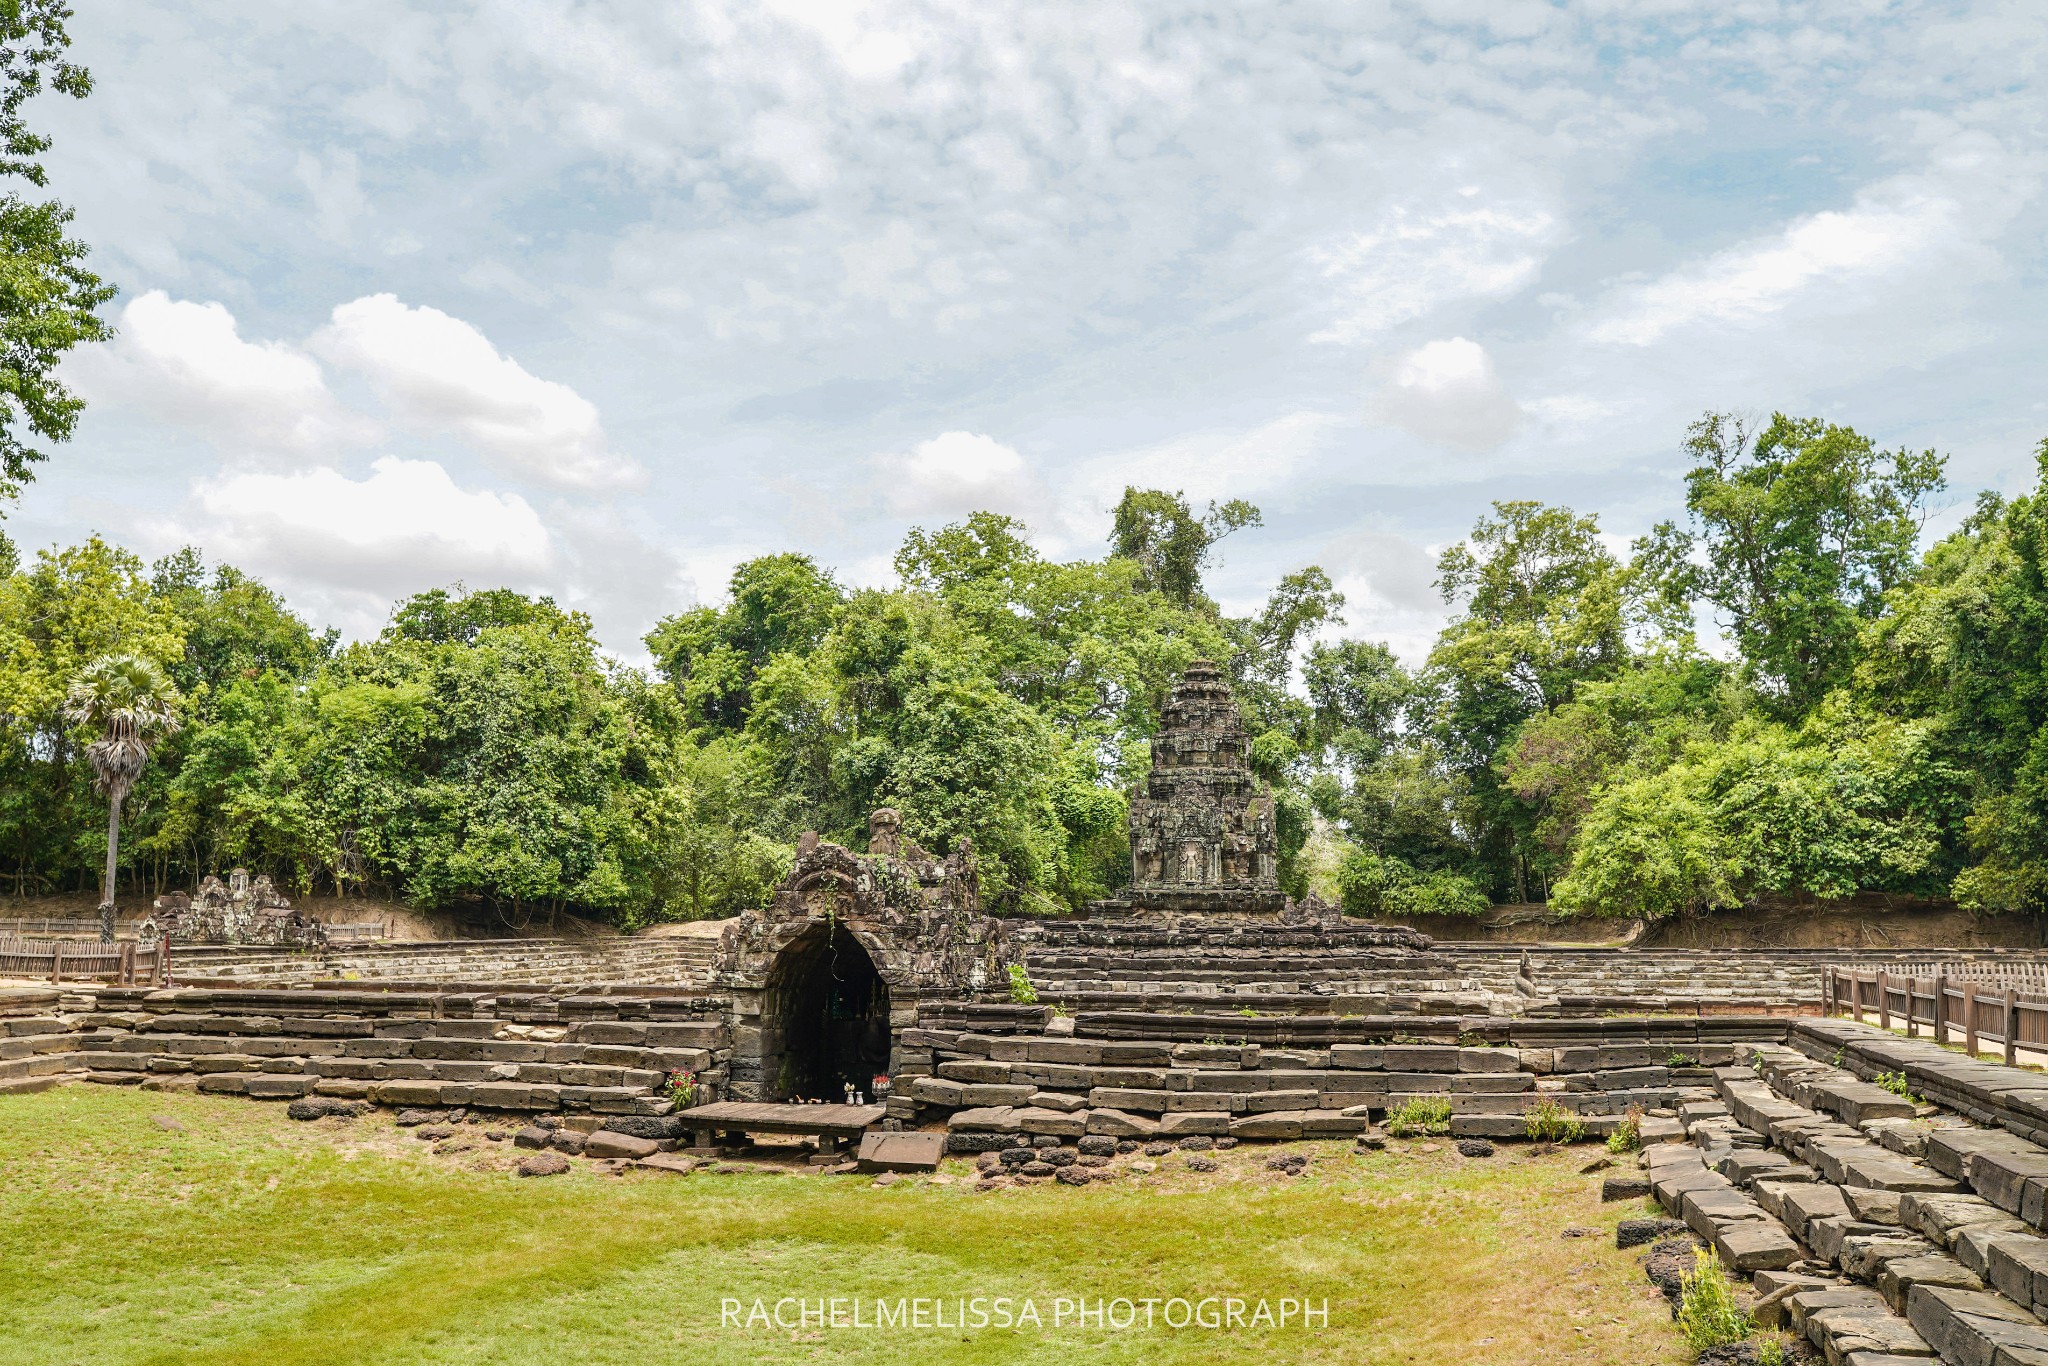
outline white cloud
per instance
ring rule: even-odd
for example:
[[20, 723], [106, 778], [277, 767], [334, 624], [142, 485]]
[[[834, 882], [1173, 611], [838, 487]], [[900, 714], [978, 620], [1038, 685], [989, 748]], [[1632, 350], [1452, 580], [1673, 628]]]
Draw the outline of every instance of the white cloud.
[[120, 313], [117, 336], [109, 345], [82, 353], [66, 365], [88, 398], [101, 402], [133, 405], [155, 417], [195, 429], [225, 449], [241, 453], [275, 451], [300, 455], [375, 439], [376, 424], [344, 407], [328, 389], [317, 361], [289, 344], [243, 340], [233, 315], [222, 303], [173, 300], [164, 290], [151, 290], [131, 300]]
[[1427, 317], [1449, 302], [1509, 296], [1534, 280], [1559, 225], [1550, 213], [1532, 204], [1484, 204], [1475, 188], [1466, 187], [1451, 204], [1427, 208], [1408, 203], [1393, 207], [1371, 229], [1316, 247], [1310, 255], [1336, 293], [1337, 317], [1313, 335], [1312, 341], [1365, 343], [1402, 324]]
[[996, 511], [1029, 519], [1043, 507], [1045, 493], [1036, 473], [1021, 453], [989, 436], [955, 429], [916, 444], [906, 453], [883, 454], [873, 460], [889, 508], [902, 516], [956, 518], [975, 511]]
[[540, 582], [558, 563], [550, 533], [532, 507], [519, 495], [461, 488], [438, 463], [382, 457], [361, 480], [325, 466], [288, 474], [250, 472], [227, 474], [201, 483], [194, 491], [193, 504], [219, 538], [209, 549], [232, 554], [236, 562], [322, 596], [384, 607], [397, 596], [458, 579], [477, 585], [529, 586]]
[[2003, 264], [1990, 243], [2039, 189], [2040, 169], [2015, 159], [1994, 139], [1984, 134], [1952, 134], [1931, 150], [1926, 167], [1866, 186], [1847, 210], [1827, 210], [1799, 217], [1777, 230], [1678, 268], [1649, 283], [1621, 291], [1608, 316], [1590, 329], [1593, 341], [1640, 347], [1652, 345], [1676, 330], [1699, 324], [1755, 325], [1811, 298], [1839, 312], [1868, 303], [1875, 290], [1886, 296], [1938, 280], [1938, 293], [1997, 274]]
[[1461, 336], [1434, 341], [1397, 357], [1369, 406], [1376, 418], [1403, 428], [1431, 442], [1477, 451], [1492, 450], [1512, 435], [1522, 419], [1522, 412], [1503, 384], [1486, 348]]
[[611, 451], [596, 407], [567, 386], [536, 377], [501, 352], [474, 326], [431, 307], [410, 308], [390, 294], [377, 294], [335, 307], [330, 323], [310, 340], [313, 350], [334, 365], [364, 374], [398, 416], [452, 430], [507, 473], [557, 488], [591, 490], [631, 486], [644, 476], [638, 464]]

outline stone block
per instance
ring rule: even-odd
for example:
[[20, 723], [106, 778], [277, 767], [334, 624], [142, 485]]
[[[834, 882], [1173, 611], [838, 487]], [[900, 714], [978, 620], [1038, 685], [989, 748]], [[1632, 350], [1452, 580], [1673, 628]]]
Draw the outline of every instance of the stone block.
[[[1978, 1194], [2008, 1213], [2022, 1214], [2024, 1189], [2029, 1181], [2048, 1177], [2048, 1152], [2030, 1146], [2030, 1151], [1991, 1150], [1974, 1152], [1968, 1159], [1967, 1173], [1969, 1182]], [[1931, 1155], [1936, 1145], [1930, 1140], [1929, 1149]]]
[[962, 1104], [972, 1107], [1014, 1106], [1026, 1103], [1036, 1088], [1024, 1085], [973, 1083], [963, 1086]]
[[1435, 1045], [1389, 1045], [1384, 1048], [1382, 1065], [1389, 1071], [1407, 1071], [1423, 1073], [1440, 1073], [1460, 1071], [1459, 1049], [1455, 1046]]
[[963, 1106], [966, 1083], [943, 1078], [929, 1077], [920, 1077], [910, 1085], [910, 1094], [913, 1099], [925, 1103], [955, 1108]]
[[1088, 1134], [1116, 1137], [1152, 1137], [1158, 1133], [1158, 1122], [1145, 1117], [1118, 1110], [1097, 1108], [1087, 1112], [1086, 1130]]
[[1195, 1134], [1226, 1135], [1231, 1132], [1232, 1114], [1222, 1111], [1169, 1112], [1160, 1119], [1157, 1132], [1161, 1137], [1176, 1137]]
[[1993, 1293], [1919, 1284], [1908, 1294], [1907, 1315], [1914, 1329], [1945, 1361], [1977, 1366], [2037, 1366], [2048, 1361], [2048, 1333], [2023, 1309]]
[[1519, 1059], [1513, 1050], [1498, 1048], [1479, 1048], [1461, 1047], [1458, 1051], [1459, 1071], [1465, 1073], [1511, 1073], [1519, 1071]]
[[2011, 1238], [1996, 1242], [1988, 1248], [1987, 1278], [1993, 1287], [2023, 1307], [2048, 1306], [2048, 1238]]
[[1749, 1273], [1761, 1270], [1782, 1270], [1803, 1258], [1796, 1243], [1776, 1222], [1766, 1219], [1732, 1221], [1719, 1225], [1713, 1234], [1713, 1245], [1723, 1261], [1738, 1272]]
[[1097, 1087], [1089, 1093], [1089, 1104], [1094, 1108], [1159, 1114], [1166, 1110], [1171, 1093], [1166, 1091], [1112, 1087]]
[[1279, 1111], [1268, 1113], [1233, 1118], [1229, 1126], [1229, 1136], [1241, 1139], [1264, 1139], [1287, 1140], [1303, 1138], [1303, 1122], [1301, 1114], [1295, 1111]]
[[1335, 1068], [1357, 1070], [1381, 1070], [1384, 1066], [1384, 1047], [1373, 1045], [1336, 1044], [1330, 1048], [1331, 1064]]
[[1004, 1106], [967, 1109], [957, 1111], [949, 1117], [947, 1122], [949, 1130], [1001, 1133], [1015, 1133], [1021, 1130], [1013, 1107]]
[[1026, 1134], [1078, 1137], [1087, 1132], [1085, 1113], [1070, 1112], [1026, 1106], [1017, 1108], [1013, 1112], [1019, 1131]]
[[595, 1158], [647, 1158], [660, 1150], [657, 1140], [640, 1138], [607, 1130], [599, 1130], [587, 1135], [583, 1149], [584, 1156]]

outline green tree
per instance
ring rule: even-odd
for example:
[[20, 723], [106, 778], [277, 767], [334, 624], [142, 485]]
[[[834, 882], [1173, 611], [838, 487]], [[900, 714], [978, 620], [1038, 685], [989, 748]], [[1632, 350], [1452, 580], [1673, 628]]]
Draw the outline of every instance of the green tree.
[[1502, 783], [1496, 761], [1526, 721], [1570, 702], [1580, 686], [1618, 674], [1627, 662], [1636, 583], [1628, 570], [1602, 542], [1596, 519], [1534, 502], [1496, 502], [1494, 516], [1479, 519], [1469, 541], [1452, 547], [1440, 557], [1438, 586], [1447, 602], [1460, 609], [1440, 634], [1427, 664], [1433, 726], [1448, 762], [1466, 777], [1479, 824], [1474, 839], [1493, 894], [1529, 899], [1536, 815]]
[[1202, 577], [1220, 541], [1240, 529], [1262, 525], [1260, 509], [1242, 500], [1229, 500], [1219, 506], [1212, 501], [1204, 514], [1196, 515], [1182, 493], [1127, 487], [1113, 514], [1112, 554], [1137, 564], [1146, 585], [1182, 609], [1215, 608], [1204, 593]]
[[[46, 457], [23, 436], [57, 443], [70, 438], [83, 404], [57, 377], [56, 366], [64, 353], [81, 343], [106, 340], [112, 333], [95, 311], [116, 293], [82, 265], [89, 249], [65, 233], [73, 212], [58, 202], [35, 202], [11, 191], [0, 197], [0, 376], [0, 505], [33, 476], [29, 465]], [[70, 41], [64, 25], [72, 13], [63, 0], [8, 0], [0, 5], [0, 178], [17, 177], [40, 189], [48, 180], [39, 158], [51, 145], [48, 137], [29, 128], [23, 106], [46, 88], [79, 99], [91, 92], [90, 74], [64, 58]]]
[[1935, 452], [1883, 451], [1853, 429], [1814, 418], [1774, 417], [1760, 432], [1730, 414], [1709, 413], [1689, 429], [1685, 450], [1696, 462], [1687, 477], [1687, 506], [1696, 530], [1682, 533], [1668, 523], [1657, 528], [1658, 557], [1683, 583], [1679, 591], [1704, 598], [1720, 614], [1766, 697], [1786, 716], [1804, 716], [1831, 689], [1850, 681], [1862, 626], [1878, 616], [1888, 592], [1906, 582], [1916, 565], [1916, 545], [1929, 499], [1945, 487], [1944, 458]]
[[100, 916], [102, 942], [113, 942], [116, 911], [114, 893], [122, 805], [145, 770], [152, 744], [178, 729], [176, 688], [156, 665], [137, 655], [107, 655], [89, 665], [69, 686], [63, 710], [67, 721], [98, 733], [85, 749], [101, 792], [108, 798], [109, 812]]

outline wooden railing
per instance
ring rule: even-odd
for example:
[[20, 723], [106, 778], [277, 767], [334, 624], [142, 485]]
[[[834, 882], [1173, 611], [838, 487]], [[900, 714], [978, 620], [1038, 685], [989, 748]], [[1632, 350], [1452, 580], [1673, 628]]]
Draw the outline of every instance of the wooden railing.
[[166, 980], [169, 954], [161, 942], [144, 948], [129, 940], [110, 944], [56, 940], [42, 942], [0, 938], [0, 977], [46, 979], [53, 982], [88, 979], [109, 981], [120, 985], [155, 984]]
[[1994, 965], [1936, 964], [1945, 970], [1923, 977], [1900, 973], [1891, 968], [1865, 970], [1827, 968], [1823, 980], [1823, 1014], [1848, 1014], [1860, 1021], [1870, 1016], [1881, 1029], [1902, 1025], [1908, 1037], [1919, 1037], [1923, 1031], [1937, 1043], [1960, 1042], [1973, 1057], [1984, 1043], [2002, 1046], [2005, 1063], [2014, 1065], [2018, 1050], [2048, 1053], [2048, 995], [2038, 988], [2046, 984], [2039, 964], [2012, 964], [1992, 976], [1988, 970]]
[[381, 940], [388, 938], [388, 927], [382, 922], [328, 924], [324, 927], [326, 937], [329, 943]]

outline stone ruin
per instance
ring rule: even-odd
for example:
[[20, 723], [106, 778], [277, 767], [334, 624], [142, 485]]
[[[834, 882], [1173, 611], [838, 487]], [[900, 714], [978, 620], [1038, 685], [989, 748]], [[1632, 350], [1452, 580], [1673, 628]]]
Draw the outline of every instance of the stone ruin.
[[216, 875], [208, 875], [192, 895], [175, 891], [154, 901], [151, 914], [138, 925], [138, 940], [147, 947], [164, 937], [175, 943], [258, 945], [298, 948], [323, 948], [327, 941], [323, 923], [296, 909], [277, 891], [268, 875], [259, 874], [252, 881], [246, 869], [235, 868], [224, 885]]
[[1129, 818], [1133, 877], [1122, 901], [1141, 910], [1221, 911], [1242, 914], [1272, 914], [1284, 910], [1287, 899], [1279, 887], [1277, 823], [1273, 796], [1249, 769], [1248, 736], [1230, 688], [1212, 661], [1193, 661], [1163, 707], [1161, 730], [1152, 743], [1151, 770], [1144, 784], [1132, 794]]
[[886, 807], [871, 814], [866, 855], [806, 832], [799, 842], [794, 865], [765, 908], [738, 916], [723, 932], [709, 978], [712, 986], [732, 991], [735, 1038], [731, 1090], [739, 1099], [834, 1098], [834, 1086], [868, 1086], [887, 1069], [893, 1030], [914, 1016], [919, 999], [970, 997], [1006, 981], [1002, 922], [983, 916], [974, 852], [969, 841], [942, 859], [902, 836], [900, 813]]

